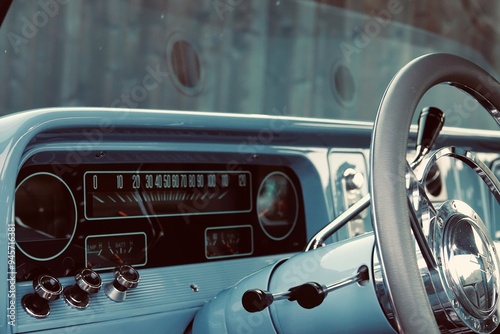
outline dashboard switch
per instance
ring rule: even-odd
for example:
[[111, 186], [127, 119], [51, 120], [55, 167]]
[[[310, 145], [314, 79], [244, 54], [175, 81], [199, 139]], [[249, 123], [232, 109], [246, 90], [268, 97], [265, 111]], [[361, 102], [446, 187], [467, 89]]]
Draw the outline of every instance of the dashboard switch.
[[102, 281], [98, 273], [91, 269], [82, 269], [75, 277], [76, 284], [72, 286], [65, 288], [63, 293], [66, 301], [70, 306], [80, 309], [85, 308], [89, 305], [90, 301], [89, 296], [91, 294], [97, 293], [100, 289], [102, 285]]
[[62, 286], [57, 279], [49, 275], [39, 275], [33, 282], [33, 287], [36, 293], [24, 295], [21, 302], [26, 312], [30, 315], [36, 318], [46, 318], [50, 313], [49, 301], [58, 300], [63, 290]]
[[134, 288], [138, 285], [140, 278], [138, 271], [132, 267], [128, 265], [122, 265], [116, 269], [115, 274], [115, 280], [105, 285], [104, 291], [108, 297], [112, 300], [116, 302], [123, 302], [126, 298], [126, 294], [127, 290]]
[[364, 184], [365, 180], [365, 179], [362, 173], [352, 168], [348, 168], [344, 171], [343, 175], [345, 182], [346, 186], [346, 190], [350, 191], [354, 190], [358, 190], [362, 188]]
[[[343, 188], [344, 204], [346, 209], [350, 207], [359, 201], [363, 196], [363, 188], [365, 185], [365, 178], [363, 173], [354, 168], [348, 168], [345, 169], [342, 175], [343, 184]], [[364, 213], [354, 218], [348, 225], [348, 232], [351, 237], [361, 234], [365, 232], [364, 223], [364, 218], [367, 216]]]

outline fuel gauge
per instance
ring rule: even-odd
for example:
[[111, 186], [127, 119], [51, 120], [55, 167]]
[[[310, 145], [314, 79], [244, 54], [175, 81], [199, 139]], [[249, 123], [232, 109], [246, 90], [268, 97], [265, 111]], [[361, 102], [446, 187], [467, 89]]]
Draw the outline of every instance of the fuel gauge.
[[224, 258], [251, 255], [253, 252], [253, 234], [252, 228], [249, 224], [244, 226], [224, 227], [209, 228], [205, 230], [205, 253], [207, 259]]
[[112, 234], [88, 236], [85, 241], [85, 249], [86, 263], [87, 267], [96, 270], [103, 270], [112, 269], [118, 266], [124, 265], [139, 266], [144, 266], [147, 262], [147, 246], [145, 233], [138, 233]]

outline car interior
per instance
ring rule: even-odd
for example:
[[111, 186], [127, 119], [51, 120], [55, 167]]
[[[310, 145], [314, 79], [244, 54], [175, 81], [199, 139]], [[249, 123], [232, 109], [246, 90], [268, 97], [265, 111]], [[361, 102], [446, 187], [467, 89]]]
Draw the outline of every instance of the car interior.
[[7, 0], [0, 3], [0, 219], [0, 312], [0, 333], [280, 333], [500, 333], [500, 261], [496, 246], [500, 248], [500, 3], [492, 1], [332, 0], [133, 0]]

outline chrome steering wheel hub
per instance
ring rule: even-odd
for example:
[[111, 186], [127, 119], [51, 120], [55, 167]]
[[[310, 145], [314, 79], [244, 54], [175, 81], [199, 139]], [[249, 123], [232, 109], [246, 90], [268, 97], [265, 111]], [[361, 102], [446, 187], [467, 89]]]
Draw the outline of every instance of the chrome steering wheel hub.
[[[485, 225], [475, 211], [465, 203], [457, 200], [452, 200], [444, 203], [438, 210], [437, 216], [433, 219], [431, 229], [433, 244], [433, 251], [438, 263], [438, 270], [444, 290], [454, 312], [462, 323], [480, 333], [489, 333], [497, 327], [499, 319], [498, 301], [499, 287], [499, 272], [500, 268], [495, 246], [488, 233]], [[450, 314], [450, 318], [457, 318]], [[461, 325], [455, 320], [456, 325]]]

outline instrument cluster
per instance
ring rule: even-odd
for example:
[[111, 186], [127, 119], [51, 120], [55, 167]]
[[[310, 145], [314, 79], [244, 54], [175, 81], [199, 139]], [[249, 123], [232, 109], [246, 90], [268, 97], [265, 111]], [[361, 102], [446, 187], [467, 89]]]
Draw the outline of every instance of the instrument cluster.
[[128, 162], [85, 163], [76, 166], [32, 163], [38, 159], [30, 159], [19, 171], [15, 196], [15, 214], [17, 253], [17, 281], [28, 281], [41, 274], [48, 274], [58, 277], [70, 276], [85, 267], [98, 271], [109, 271], [120, 265], [149, 268], [300, 251], [306, 243], [306, 231], [301, 187], [297, 176], [289, 167], [264, 165], [239, 165], [237, 169], [230, 170], [222, 163]]

